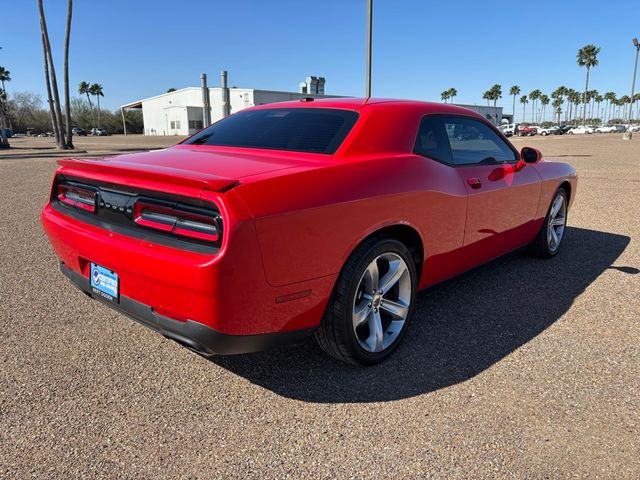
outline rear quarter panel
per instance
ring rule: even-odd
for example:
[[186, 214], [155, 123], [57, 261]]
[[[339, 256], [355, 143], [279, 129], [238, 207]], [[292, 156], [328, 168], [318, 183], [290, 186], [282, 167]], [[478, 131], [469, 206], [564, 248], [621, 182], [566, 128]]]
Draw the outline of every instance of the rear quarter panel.
[[422, 238], [425, 252], [425, 263], [431, 266], [421, 280], [421, 286], [447, 276], [455, 265], [447, 255], [462, 246], [467, 199], [464, 186], [454, 169], [431, 160], [415, 155], [398, 155], [381, 158], [364, 157], [344, 163], [337, 162], [311, 170], [305, 170], [241, 185], [236, 190], [254, 216], [268, 282], [275, 286], [284, 285], [338, 273], [349, 255], [365, 237], [385, 226], [403, 224], [414, 228]]

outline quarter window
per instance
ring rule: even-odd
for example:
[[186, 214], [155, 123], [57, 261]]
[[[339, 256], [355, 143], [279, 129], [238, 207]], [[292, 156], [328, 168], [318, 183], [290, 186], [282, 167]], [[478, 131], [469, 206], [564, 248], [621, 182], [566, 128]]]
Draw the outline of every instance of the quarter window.
[[444, 117], [443, 121], [450, 146], [454, 165], [491, 164], [516, 161], [515, 153], [490, 127], [479, 121], [470, 118], [458, 117]]
[[453, 163], [452, 155], [446, 130], [442, 121], [442, 118], [433, 116], [425, 116], [421, 121], [414, 149], [415, 154], [416, 153], [438, 161], [449, 164]]

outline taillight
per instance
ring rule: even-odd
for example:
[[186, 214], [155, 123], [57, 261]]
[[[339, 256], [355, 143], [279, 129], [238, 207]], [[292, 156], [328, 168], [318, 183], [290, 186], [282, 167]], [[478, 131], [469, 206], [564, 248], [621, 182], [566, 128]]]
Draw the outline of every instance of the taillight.
[[89, 212], [94, 213], [96, 209], [96, 193], [88, 189], [71, 185], [61, 184], [57, 186], [57, 199], [63, 204], [71, 207], [75, 207]]
[[197, 213], [193, 211], [176, 207], [167, 206], [141, 201], [135, 203], [133, 210], [133, 219], [135, 223], [141, 226], [198, 240], [214, 242], [218, 241], [220, 234], [219, 217], [216, 213], [205, 211], [198, 209]]

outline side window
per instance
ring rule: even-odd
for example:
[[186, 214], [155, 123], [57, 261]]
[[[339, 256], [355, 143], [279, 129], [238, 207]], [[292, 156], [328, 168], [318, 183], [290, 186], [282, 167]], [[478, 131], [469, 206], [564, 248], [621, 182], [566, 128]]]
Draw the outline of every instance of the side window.
[[414, 153], [419, 154], [443, 163], [453, 164], [452, 154], [444, 124], [442, 118], [431, 116], [425, 116], [421, 121], [414, 148]]
[[514, 151], [489, 127], [480, 121], [469, 118], [459, 117], [442, 118], [449, 141], [454, 164], [459, 165], [482, 164], [492, 164], [504, 162], [513, 162], [517, 159]]

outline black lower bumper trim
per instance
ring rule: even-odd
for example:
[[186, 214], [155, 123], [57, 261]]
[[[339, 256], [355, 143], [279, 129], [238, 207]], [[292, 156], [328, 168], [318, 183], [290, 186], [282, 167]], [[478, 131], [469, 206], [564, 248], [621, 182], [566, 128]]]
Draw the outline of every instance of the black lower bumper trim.
[[131, 318], [192, 350], [206, 356], [215, 355], [228, 355], [257, 352], [279, 346], [298, 343], [306, 339], [313, 333], [314, 329], [307, 329], [284, 332], [254, 335], [230, 335], [219, 332], [201, 323], [192, 320], [180, 321], [158, 314], [149, 306], [124, 296], [120, 296], [120, 300], [118, 304], [112, 302], [92, 293], [89, 279], [70, 269], [61, 261], [61, 272], [71, 280], [73, 284], [89, 296], [104, 303]]

